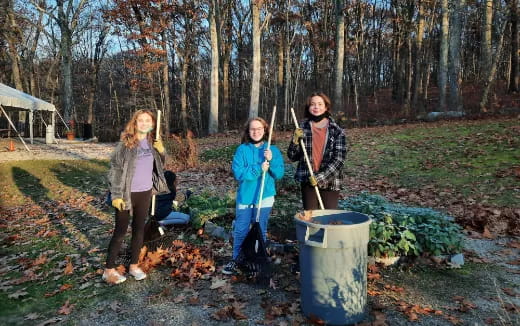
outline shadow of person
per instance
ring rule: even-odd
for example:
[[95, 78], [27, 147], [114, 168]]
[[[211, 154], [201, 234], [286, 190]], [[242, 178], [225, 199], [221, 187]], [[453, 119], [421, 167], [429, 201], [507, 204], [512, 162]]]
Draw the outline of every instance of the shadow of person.
[[[41, 227], [48, 224], [48, 228], [56, 230], [61, 238], [68, 238], [73, 246], [79, 250], [94, 247], [100, 243], [99, 236], [90, 233], [91, 228], [85, 227], [82, 222], [86, 216], [92, 214], [89, 205], [85, 204], [80, 207], [71, 206], [70, 200], [81, 202], [81, 198], [77, 199], [73, 193], [65, 198], [53, 199], [50, 192], [56, 190], [52, 190], [43, 185], [41, 179], [24, 169], [19, 167], [12, 167], [12, 174], [16, 185], [22, 194], [30, 198], [32, 202], [41, 208], [39, 219], [43, 215], [48, 219], [47, 223], [38, 225]], [[100, 220], [90, 218], [90, 220], [95, 220], [97, 224], [95, 227], [101, 226]], [[26, 217], [27, 223], [31, 223], [30, 219]], [[27, 204], [32, 205], [28, 200]], [[61, 191], [59, 187], [57, 191]]]
[[102, 196], [108, 188], [107, 180], [106, 176], [108, 171], [108, 162], [94, 161], [83, 162], [83, 163], [79, 169], [74, 161], [62, 161], [57, 165], [50, 169], [59, 181], [65, 185], [78, 190], [84, 193], [94, 196]]
[[17, 167], [12, 167], [12, 174], [16, 185], [22, 194], [31, 198], [33, 202], [38, 203], [45, 200], [49, 200], [47, 195], [49, 191], [46, 187], [43, 186], [40, 179], [24, 169]]

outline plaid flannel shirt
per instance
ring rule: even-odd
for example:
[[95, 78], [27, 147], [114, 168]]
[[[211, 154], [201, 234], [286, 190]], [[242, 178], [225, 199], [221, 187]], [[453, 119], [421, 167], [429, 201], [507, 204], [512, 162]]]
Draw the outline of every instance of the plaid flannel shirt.
[[[342, 170], [346, 156], [347, 148], [346, 137], [344, 131], [335, 123], [333, 119], [329, 117], [329, 124], [328, 128], [325, 148], [322, 161], [318, 171], [314, 173], [320, 189], [335, 190], [339, 192], [342, 178]], [[291, 142], [289, 146], [287, 154], [289, 159], [294, 162], [299, 161], [295, 175], [295, 179], [300, 182], [308, 182], [310, 175], [300, 144], [297, 145]], [[312, 134], [310, 121], [306, 119], [301, 124], [304, 134], [303, 138], [306, 150], [312, 165]]]

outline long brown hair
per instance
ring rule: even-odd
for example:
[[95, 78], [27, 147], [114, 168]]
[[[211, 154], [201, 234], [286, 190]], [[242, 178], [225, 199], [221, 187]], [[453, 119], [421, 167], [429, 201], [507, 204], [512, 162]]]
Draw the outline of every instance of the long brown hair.
[[269, 137], [269, 129], [270, 129], [268, 124], [264, 119], [259, 117], [254, 117], [256, 118], [250, 118], [246, 123], [244, 126], [244, 131], [242, 136], [241, 143], [249, 143], [253, 141], [250, 137], [249, 130], [250, 125], [252, 121], [257, 121], [261, 123], [264, 129], [264, 134], [262, 140], [266, 141]]
[[309, 96], [307, 98], [305, 104], [305, 108], [304, 117], [306, 118], [310, 118], [312, 114], [309, 112], [310, 104], [311, 106], [312, 97], [318, 96], [322, 98], [329, 114], [332, 113], [331, 102], [330, 98], [325, 94], [322, 92], [314, 92]]
[[143, 114], [147, 114], [151, 116], [153, 123], [153, 127], [152, 131], [147, 134], [148, 141], [151, 142], [153, 141], [153, 136], [155, 133], [156, 123], [156, 118], [154, 113], [149, 110], [142, 109], [135, 112], [130, 120], [126, 125], [124, 130], [121, 135], [121, 140], [127, 148], [132, 148], [136, 147], [139, 141], [137, 137], [138, 133], [136, 129], [137, 121], [138, 117]]

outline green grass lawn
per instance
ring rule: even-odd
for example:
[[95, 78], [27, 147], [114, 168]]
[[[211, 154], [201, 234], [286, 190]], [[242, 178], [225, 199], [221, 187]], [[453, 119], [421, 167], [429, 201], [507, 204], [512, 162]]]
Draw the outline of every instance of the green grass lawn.
[[503, 120], [499, 121], [482, 121], [426, 125], [399, 129], [391, 132], [368, 135], [369, 129], [362, 138], [348, 138], [351, 144], [346, 165], [347, 174], [374, 179], [385, 176], [397, 185], [417, 190], [426, 185], [433, 185], [440, 190], [447, 188], [466, 197], [481, 199], [486, 198], [488, 203], [506, 207], [517, 207], [520, 196], [518, 185], [518, 177], [514, 173], [514, 168], [520, 168], [520, 137], [517, 120]]

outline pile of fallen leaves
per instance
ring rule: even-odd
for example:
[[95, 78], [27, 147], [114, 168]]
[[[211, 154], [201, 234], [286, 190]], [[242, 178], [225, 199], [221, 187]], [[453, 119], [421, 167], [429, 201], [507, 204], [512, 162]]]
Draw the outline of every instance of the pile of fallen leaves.
[[155, 251], [149, 251], [144, 246], [141, 251], [139, 263], [142, 269], [146, 272], [160, 265], [166, 264], [172, 267], [173, 269], [170, 275], [180, 281], [186, 281], [192, 283], [201, 278], [207, 278], [215, 272], [215, 264], [212, 250], [207, 246], [199, 247], [181, 240], [174, 240], [169, 248], [158, 247]]

